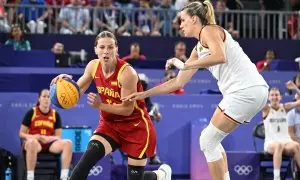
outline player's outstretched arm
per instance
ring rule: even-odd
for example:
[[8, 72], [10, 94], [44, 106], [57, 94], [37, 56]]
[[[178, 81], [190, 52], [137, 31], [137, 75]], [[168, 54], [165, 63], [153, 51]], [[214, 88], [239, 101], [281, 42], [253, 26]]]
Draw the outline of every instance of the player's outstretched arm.
[[[193, 69], [193, 70], [182, 71], [182, 69], [179, 73], [176, 78], [170, 80], [164, 83], [150, 89], [144, 92], [140, 92], [132, 94], [129, 95], [122, 98], [123, 101], [129, 101], [140, 100], [145, 98], [151, 96], [162, 94], [167, 94], [176, 90], [184, 87], [184, 86], [191, 78], [197, 71], [197, 69]], [[197, 57], [197, 53], [195, 49], [194, 49], [191, 54], [190, 58], [187, 61], [187, 62], [196, 61]]]

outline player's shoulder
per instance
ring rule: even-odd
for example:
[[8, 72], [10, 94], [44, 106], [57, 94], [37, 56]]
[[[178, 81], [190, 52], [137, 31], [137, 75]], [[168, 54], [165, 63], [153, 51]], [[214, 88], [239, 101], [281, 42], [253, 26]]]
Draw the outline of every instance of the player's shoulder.
[[94, 59], [90, 61], [87, 65], [88, 66], [92, 66], [98, 64], [100, 60], [98, 59]]

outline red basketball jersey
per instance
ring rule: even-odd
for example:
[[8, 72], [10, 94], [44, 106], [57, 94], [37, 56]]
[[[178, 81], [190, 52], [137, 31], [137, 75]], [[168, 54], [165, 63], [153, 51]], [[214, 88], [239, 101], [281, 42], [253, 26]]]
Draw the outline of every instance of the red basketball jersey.
[[[97, 90], [102, 102], [106, 104], [120, 104], [123, 102], [120, 100], [121, 96], [121, 86], [119, 82], [120, 77], [121, 73], [125, 67], [130, 65], [128, 63], [119, 59], [118, 58], [116, 68], [113, 74], [107, 78], [104, 77], [100, 60], [97, 60], [93, 74], [94, 81], [96, 85]], [[140, 100], [136, 102], [135, 107], [133, 112], [130, 116], [126, 116], [118, 115], [101, 111], [100, 115], [100, 119], [102, 120], [109, 121], [137, 121], [142, 119], [145, 120], [150, 120], [150, 118], [147, 112], [146, 105], [144, 101], [145, 100]], [[139, 92], [143, 91], [142, 85], [139, 81], [136, 86], [137, 86], [137, 91]]]
[[33, 107], [33, 111], [34, 111], [29, 129], [29, 134], [37, 134], [49, 136], [53, 135], [55, 130], [56, 115], [56, 111], [54, 109], [50, 109], [49, 113], [45, 115], [45, 114], [42, 113], [38, 107]]

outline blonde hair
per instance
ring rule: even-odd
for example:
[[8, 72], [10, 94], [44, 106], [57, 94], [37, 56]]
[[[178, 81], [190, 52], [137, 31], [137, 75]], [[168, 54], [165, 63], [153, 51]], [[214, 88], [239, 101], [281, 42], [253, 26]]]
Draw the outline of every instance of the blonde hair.
[[183, 8], [181, 11], [186, 10], [187, 14], [188, 14], [191, 16], [198, 16], [200, 20], [203, 25], [214, 24], [216, 24], [215, 15], [213, 6], [209, 0], [202, 0], [198, 1], [193, 1]]

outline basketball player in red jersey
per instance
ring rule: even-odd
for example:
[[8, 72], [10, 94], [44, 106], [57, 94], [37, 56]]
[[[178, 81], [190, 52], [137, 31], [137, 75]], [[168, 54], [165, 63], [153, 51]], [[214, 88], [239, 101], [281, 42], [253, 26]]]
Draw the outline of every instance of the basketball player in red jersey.
[[[171, 180], [171, 169], [168, 165], [164, 164], [156, 171], [143, 171], [147, 161], [147, 157], [153, 157], [156, 143], [156, 136], [154, 127], [148, 114], [144, 100], [132, 102], [123, 102], [119, 99], [134, 92], [139, 92], [143, 90], [136, 71], [128, 64], [124, 61], [117, 59], [117, 41], [115, 37], [111, 32], [103, 31], [96, 37], [94, 50], [98, 58], [89, 62], [84, 73], [77, 82], [82, 95], [87, 89], [93, 80], [96, 84], [98, 95], [91, 93], [88, 94], [88, 102], [91, 106], [100, 110], [100, 121], [89, 143], [86, 151], [79, 162], [74, 169], [70, 178], [72, 180], [81, 180], [86, 179], [90, 170], [96, 163], [100, 159], [119, 148], [128, 155], [128, 180]], [[64, 77], [72, 78], [70, 75], [62, 74], [53, 79], [52, 84]]]
[[37, 153], [41, 152], [62, 153], [62, 167], [60, 180], [66, 180], [68, 177], [70, 164], [72, 156], [72, 142], [69, 140], [65, 140], [61, 139], [61, 125], [61, 118], [58, 112], [51, 108], [50, 107], [49, 89], [44, 89], [39, 93], [39, 97], [37, 105], [27, 112], [23, 120], [20, 130], [20, 136], [24, 141], [24, 149], [26, 152], [27, 179], [28, 180], [34, 180], [34, 170], [36, 165], [37, 157]]

